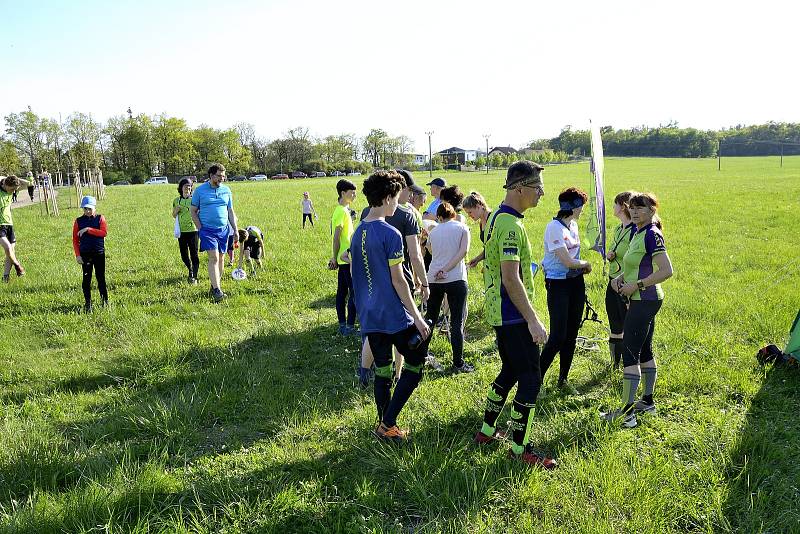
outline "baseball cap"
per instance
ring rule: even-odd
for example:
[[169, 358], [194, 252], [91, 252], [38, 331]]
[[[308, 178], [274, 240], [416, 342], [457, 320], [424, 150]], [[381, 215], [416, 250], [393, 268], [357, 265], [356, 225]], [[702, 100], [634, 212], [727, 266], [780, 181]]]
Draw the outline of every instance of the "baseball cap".
[[411, 187], [415, 185], [415, 182], [412, 175], [409, 171], [402, 169], [397, 169], [396, 172], [398, 172], [403, 177], [407, 187]]
[[432, 185], [442, 187], [446, 187], [446, 181], [442, 178], [438, 178], [438, 177], [429, 182], [425, 185], [431, 186]]
[[418, 185], [414, 184], [410, 186], [410, 190], [415, 194], [426, 194], [426, 191], [421, 187]]
[[92, 196], [84, 196], [81, 200], [80, 207], [83, 208], [95, 208], [96, 206], [96, 199]]

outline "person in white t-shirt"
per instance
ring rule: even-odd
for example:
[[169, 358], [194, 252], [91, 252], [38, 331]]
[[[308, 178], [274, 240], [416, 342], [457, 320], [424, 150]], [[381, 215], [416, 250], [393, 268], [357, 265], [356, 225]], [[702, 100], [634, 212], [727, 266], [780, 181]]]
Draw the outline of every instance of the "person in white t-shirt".
[[577, 221], [588, 198], [586, 193], [576, 188], [567, 188], [558, 195], [559, 209], [556, 217], [546, 226], [544, 240], [544, 258], [542, 264], [547, 292], [547, 301], [550, 319], [549, 336], [540, 356], [540, 367], [543, 384], [546, 372], [553, 361], [557, 352], [560, 354], [560, 368], [558, 385], [565, 393], [576, 394], [575, 388], [568, 383], [568, 375], [573, 359], [578, 332], [586, 298], [584, 274], [591, 272], [591, 263], [580, 259], [580, 242]]
[[303, 198], [301, 201], [302, 210], [303, 214], [302, 227], [305, 228], [306, 220], [307, 218], [313, 228], [314, 225], [314, 218], [317, 218], [317, 215], [313, 205], [313, 202], [311, 201], [309, 192], [303, 192]]
[[466, 266], [464, 260], [470, 245], [470, 233], [468, 227], [457, 219], [455, 208], [446, 201], [442, 201], [437, 209], [437, 217], [439, 224], [431, 230], [428, 240], [431, 251], [432, 258], [427, 275], [430, 291], [426, 315], [426, 320], [434, 322], [438, 318], [443, 299], [447, 297], [450, 309], [450, 337], [453, 353], [453, 372], [474, 372], [474, 367], [463, 359], [464, 324], [467, 311], [467, 299], [468, 291]]

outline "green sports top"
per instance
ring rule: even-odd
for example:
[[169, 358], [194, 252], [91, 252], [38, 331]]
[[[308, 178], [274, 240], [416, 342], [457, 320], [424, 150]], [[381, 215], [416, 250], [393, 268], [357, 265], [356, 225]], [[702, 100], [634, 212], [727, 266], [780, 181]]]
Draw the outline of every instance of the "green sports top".
[[5, 191], [4, 189], [0, 188], [0, 225], [13, 225], [11, 210], [11, 206], [12, 202], [13, 194]]
[[343, 228], [340, 234], [340, 245], [336, 257], [338, 265], [347, 265], [347, 263], [341, 259], [343, 253], [350, 248], [350, 244], [354, 229], [352, 219], [350, 213], [350, 209], [340, 204], [334, 210], [331, 221], [331, 233], [335, 235], [335, 229], [340, 226]]
[[180, 211], [177, 217], [178, 217], [179, 227], [181, 232], [195, 232], [197, 229], [192, 219], [190, 211], [191, 202], [191, 198], [184, 198], [180, 196], [173, 199], [173, 208], [180, 206]]
[[609, 278], [615, 278], [622, 273], [622, 261], [628, 248], [631, 239], [636, 230], [636, 224], [630, 223], [625, 227], [621, 223], [614, 229], [612, 243], [610, 250], [615, 252], [615, 258], [609, 262]]
[[523, 215], [506, 205], [502, 205], [491, 214], [487, 227], [485, 244], [484, 281], [486, 292], [486, 300], [485, 315], [490, 325], [497, 326], [517, 324], [526, 322], [520, 311], [516, 308], [502, 282], [501, 261], [518, 261], [521, 280], [531, 303], [534, 299], [534, 292], [531, 247], [526, 231], [522, 223]]
[[[647, 277], [657, 270], [653, 258], [658, 255], [666, 253], [666, 249], [662, 233], [654, 224], [650, 223], [639, 230], [633, 235], [623, 260], [623, 275], [625, 283], [634, 283]], [[646, 287], [643, 291], [636, 290], [631, 296], [631, 300], [663, 300], [664, 294], [660, 284]]]

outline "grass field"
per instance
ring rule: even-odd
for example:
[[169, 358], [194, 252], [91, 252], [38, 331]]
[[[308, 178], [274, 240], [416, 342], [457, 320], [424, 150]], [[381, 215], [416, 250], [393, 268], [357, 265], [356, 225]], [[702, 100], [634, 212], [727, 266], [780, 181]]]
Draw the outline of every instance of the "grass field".
[[[376, 443], [370, 432], [375, 419], [372, 395], [353, 387], [358, 343], [336, 335], [335, 275], [325, 268], [330, 249], [329, 218], [335, 203], [335, 179], [232, 184], [240, 223], [260, 225], [267, 235], [265, 270], [256, 278], [235, 284], [228, 276], [222, 287], [231, 297], [220, 305], [209, 302], [205, 272], [198, 287], [187, 286], [169, 215], [174, 186], [110, 187], [98, 210], [108, 219], [107, 257], [112, 307], [81, 315], [80, 271], [71, 252], [71, 223], [78, 214], [62, 193], [60, 219], [41, 217], [36, 207], [14, 210], [19, 255], [29, 274], [0, 288], [0, 530], [16, 532], [800, 532], [800, 376], [797, 371], [758, 369], [755, 350], [772, 341], [781, 346], [800, 303], [800, 251], [796, 224], [800, 191], [800, 158], [787, 158], [781, 170], [776, 158], [728, 159], [719, 173], [714, 160], [607, 160], [607, 197], [627, 188], [653, 191], [661, 198], [666, 240], [676, 275], [665, 284], [666, 298], [656, 330], [658, 416], [641, 416], [639, 428], [625, 431], [600, 423], [597, 410], [616, 404], [622, 376], [606, 369], [607, 344], [577, 353], [572, 378], [580, 397], [549, 396], [537, 405], [532, 442], [557, 457], [562, 467], [552, 473], [526, 468], [507, 459], [505, 446], [477, 450], [470, 442], [481, 421], [484, 392], [499, 368], [492, 330], [483, 321], [481, 280], [471, 272], [466, 358], [478, 367], [474, 374], [449, 376], [428, 372], [399, 419], [415, 433], [413, 443], [402, 448]], [[568, 185], [589, 186], [587, 164], [551, 167], [544, 173], [546, 196], [524, 219], [537, 251], [545, 225], [556, 212], [556, 192]], [[447, 174], [448, 182], [480, 191], [495, 205], [502, 197], [500, 170], [489, 174]], [[320, 217], [316, 228], [300, 231], [300, 198], [309, 189]], [[591, 256], [597, 270], [589, 277], [592, 302], [602, 311], [604, 283], [597, 254]], [[542, 277], [537, 277], [536, 311], [547, 317]], [[431, 350], [448, 363], [449, 344], [437, 337]], [[589, 326], [583, 333], [604, 338], [603, 330]]]

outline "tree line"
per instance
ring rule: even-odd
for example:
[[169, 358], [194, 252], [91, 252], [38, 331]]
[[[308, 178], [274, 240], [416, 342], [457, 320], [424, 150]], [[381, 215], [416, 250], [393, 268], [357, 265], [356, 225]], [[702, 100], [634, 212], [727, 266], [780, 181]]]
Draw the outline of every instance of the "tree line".
[[[782, 148], [784, 154], [793, 155], [800, 154], [800, 124], [771, 122], [762, 125], [738, 126], [717, 131], [681, 128], [675, 122], [655, 127], [641, 126], [628, 129], [615, 129], [611, 126], [601, 127], [604, 153], [609, 156], [673, 157], [692, 158], [726, 156], [758, 156], [779, 154]], [[568, 125], [554, 138], [533, 140], [528, 144], [532, 148], [561, 151], [571, 155], [590, 155], [590, 130], [574, 130]]]

